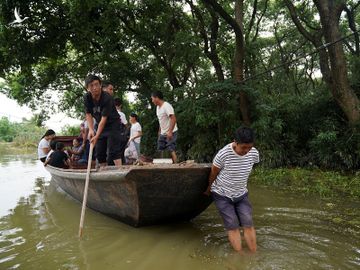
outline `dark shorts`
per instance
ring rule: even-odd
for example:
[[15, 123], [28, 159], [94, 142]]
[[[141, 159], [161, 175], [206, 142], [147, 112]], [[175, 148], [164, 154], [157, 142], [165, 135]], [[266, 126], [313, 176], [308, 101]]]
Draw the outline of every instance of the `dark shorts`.
[[119, 124], [114, 124], [109, 128], [104, 129], [100, 135], [95, 147], [96, 151], [96, 157], [99, 163], [105, 163], [109, 160], [113, 160], [122, 159], [126, 145], [127, 141], [124, 135], [124, 131], [123, 127]]
[[177, 131], [173, 133], [173, 136], [171, 140], [170, 141], [168, 140], [166, 135], [160, 135], [158, 139], [158, 150], [161, 151], [167, 150], [171, 152], [174, 152], [176, 149]]
[[250, 202], [248, 198], [248, 192], [240, 197], [235, 199], [231, 199], [213, 192], [212, 195], [215, 204], [223, 220], [225, 228], [228, 230], [232, 230], [241, 227], [253, 227], [252, 212], [252, 207]]

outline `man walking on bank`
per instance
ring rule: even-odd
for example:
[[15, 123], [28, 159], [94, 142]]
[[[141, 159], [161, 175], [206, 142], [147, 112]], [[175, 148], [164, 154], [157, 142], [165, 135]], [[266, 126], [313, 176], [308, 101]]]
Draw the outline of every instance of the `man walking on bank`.
[[176, 148], [177, 132], [178, 130], [176, 122], [176, 118], [173, 107], [167, 102], [163, 100], [163, 94], [159, 91], [155, 91], [151, 96], [153, 104], [157, 105], [156, 112], [159, 121], [158, 144], [158, 150], [162, 151], [167, 150], [171, 153], [173, 163], [177, 163]]
[[[101, 167], [107, 166], [107, 159], [113, 160], [116, 166], [122, 165], [121, 158], [122, 153], [124, 153], [124, 149], [126, 145], [122, 140], [123, 125], [121, 123], [120, 117], [115, 107], [114, 100], [111, 95], [101, 90], [101, 80], [98, 76], [90, 75], [85, 79], [85, 85], [88, 91], [84, 97], [84, 102], [86, 114], [86, 119], [88, 123], [89, 129], [90, 142], [95, 145], [96, 155], [98, 161]], [[97, 130], [95, 135], [93, 116], [98, 124]]]

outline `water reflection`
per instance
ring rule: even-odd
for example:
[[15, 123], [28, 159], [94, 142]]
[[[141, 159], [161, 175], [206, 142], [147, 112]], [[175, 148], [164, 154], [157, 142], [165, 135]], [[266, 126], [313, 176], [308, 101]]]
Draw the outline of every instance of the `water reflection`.
[[[355, 215], [359, 216], [359, 203], [336, 202], [336, 207], [328, 207], [328, 202], [258, 187], [251, 187], [251, 198], [254, 208], [254, 219], [257, 229], [259, 252], [255, 255], [240, 256], [231, 250], [216, 209], [212, 206], [190, 223], [156, 226], [136, 229], [87, 209], [84, 238], [80, 241], [77, 237], [81, 205], [63, 192], [50, 180], [48, 175], [39, 163], [32, 164], [12, 159], [6, 169], [0, 167], [0, 174], [6, 171], [16, 172], [13, 167], [17, 164], [17, 177], [8, 176], [0, 181], [0, 188], [4, 188], [14, 181], [26, 186], [31, 182], [29, 195], [14, 192], [13, 196], [17, 201], [15, 206], [0, 218], [0, 269], [103, 269], [211, 269], [360, 269], [360, 234], [358, 224], [350, 222]], [[340, 216], [342, 221], [341, 225], [333, 221]], [[25, 174], [29, 170], [33, 172]]]

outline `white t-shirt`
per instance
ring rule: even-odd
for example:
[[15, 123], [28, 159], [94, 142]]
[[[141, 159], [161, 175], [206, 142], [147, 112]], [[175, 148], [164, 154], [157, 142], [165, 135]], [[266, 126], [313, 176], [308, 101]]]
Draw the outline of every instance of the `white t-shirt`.
[[50, 141], [48, 141], [44, 138], [42, 139], [41, 140], [38, 145], [38, 157], [39, 159], [43, 158], [47, 156], [47, 153], [44, 152], [43, 148], [50, 148]]
[[[142, 131], [142, 130], [141, 126], [139, 122], [137, 122], [131, 125], [130, 134], [130, 138], [134, 137], [134, 136], [138, 135], [137, 133]], [[139, 143], [140, 143], [141, 139], [141, 137], [137, 137], [139, 138], [134, 139], [134, 142]]]
[[[158, 118], [161, 131], [161, 134], [164, 135], [169, 131], [170, 125], [170, 115], [175, 115], [173, 107], [168, 102], [164, 102], [161, 107], [157, 105], [156, 112]], [[173, 132], [176, 132], [178, 130], [177, 125], [176, 123], [175, 126], [173, 130]]]
[[126, 125], [128, 122], [124, 113], [120, 111], [117, 112], [119, 113], [122, 124]]

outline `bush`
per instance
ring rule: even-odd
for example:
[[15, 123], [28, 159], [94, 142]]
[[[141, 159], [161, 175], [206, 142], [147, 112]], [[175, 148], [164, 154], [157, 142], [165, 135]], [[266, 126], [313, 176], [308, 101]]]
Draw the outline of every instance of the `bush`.
[[61, 130], [59, 135], [74, 136], [79, 136], [80, 134], [80, 125], [71, 126], [69, 125], [65, 125]]
[[330, 171], [323, 171], [315, 169], [292, 168], [290, 169], [285, 168], [275, 169], [265, 169], [260, 167], [255, 169], [250, 177], [250, 181], [258, 184], [274, 186], [305, 194], [316, 194], [324, 198], [342, 196], [350, 197], [356, 199], [360, 199], [360, 175], [359, 173], [351, 175], [345, 175], [338, 172]]
[[12, 142], [15, 136], [16, 132], [16, 124], [11, 123], [7, 117], [2, 117], [0, 120], [0, 141], [8, 142]]
[[0, 119], [0, 141], [9, 142], [14, 142], [15, 146], [28, 147], [36, 147], [40, 139], [45, 132], [45, 128], [36, 126], [35, 122], [32, 120], [25, 120], [20, 123], [14, 123], [10, 122], [8, 118], [4, 117]]

